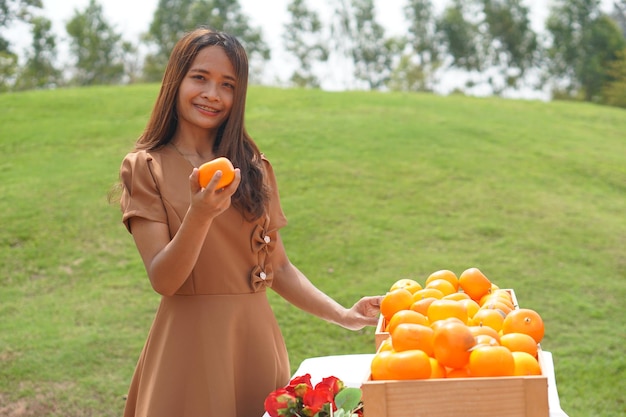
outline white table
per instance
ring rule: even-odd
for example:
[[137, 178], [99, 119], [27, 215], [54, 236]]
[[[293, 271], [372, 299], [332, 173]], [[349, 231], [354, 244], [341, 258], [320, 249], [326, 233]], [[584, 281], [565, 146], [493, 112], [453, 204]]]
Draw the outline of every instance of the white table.
[[[342, 355], [308, 358], [303, 361], [293, 376], [299, 376], [309, 373], [311, 376], [311, 381], [314, 386], [325, 377], [334, 376], [342, 380], [346, 386], [360, 388], [363, 381], [369, 376], [371, 361], [375, 354], [355, 354], [353, 355]], [[544, 374], [548, 377], [548, 393], [549, 411], [550, 417], [568, 417], [566, 413], [561, 409], [556, 384], [554, 368], [552, 356], [551, 352], [540, 351], [543, 369]], [[270, 417], [266, 412], [263, 417]]]

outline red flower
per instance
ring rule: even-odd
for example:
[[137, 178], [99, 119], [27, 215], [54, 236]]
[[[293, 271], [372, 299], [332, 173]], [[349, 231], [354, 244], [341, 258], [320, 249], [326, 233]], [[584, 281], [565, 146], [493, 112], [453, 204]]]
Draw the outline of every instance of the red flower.
[[289, 409], [296, 406], [296, 399], [294, 395], [290, 393], [284, 388], [275, 391], [270, 394], [265, 400], [264, 405], [265, 409], [271, 417], [277, 417], [289, 415], [288, 413]]
[[301, 376], [296, 377], [291, 380], [286, 388], [287, 391], [295, 395], [296, 397], [303, 398], [307, 391], [313, 389], [311, 381], [311, 374], [306, 374]]
[[303, 411], [305, 411], [306, 415], [312, 416], [319, 412], [323, 407], [326, 403], [331, 403], [334, 411], [336, 408], [334, 405], [334, 395], [324, 386], [319, 387], [319, 383], [316, 388], [308, 391], [303, 398]]
[[342, 381], [336, 377], [330, 376], [325, 378], [320, 382], [316, 385], [316, 390], [319, 386], [321, 388], [323, 387], [331, 392], [333, 397], [345, 386]]
[[341, 398], [341, 407], [344, 412], [349, 412], [351, 417], [362, 416], [361, 390], [353, 388], [346, 388], [341, 380], [333, 376], [325, 378], [313, 388], [311, 382], [311, 374], [306, 374], [292, 379], [287, 386], [271, 393], [265, 400], [265, 409], [271, 417], [327, 417], [337, 410], [334, 398], [339, 394]]

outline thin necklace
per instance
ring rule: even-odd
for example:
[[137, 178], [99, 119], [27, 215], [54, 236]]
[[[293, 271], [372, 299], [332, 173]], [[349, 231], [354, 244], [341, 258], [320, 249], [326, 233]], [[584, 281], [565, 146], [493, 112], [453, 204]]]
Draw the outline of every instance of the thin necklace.
[[197, 168], [199, 166], [197, 166], [184, 154], [179, 150], [173, 142], [169, 142], [169, 143], [181, 157], [182, 157], [193, 167]]

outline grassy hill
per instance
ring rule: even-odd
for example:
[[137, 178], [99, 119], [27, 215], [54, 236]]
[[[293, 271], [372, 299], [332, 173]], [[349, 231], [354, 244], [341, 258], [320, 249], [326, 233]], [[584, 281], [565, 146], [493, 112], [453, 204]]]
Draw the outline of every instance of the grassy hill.
[[[366, 294], [383, 294], [398, 278], [414, 278], [421, 282], [434, 270], [450, 269], [458, 273], [475, 265], [502, 288], [513, 288], [521, 305], [538, 310], [547, 324], [543, 348], [553, 353], [562, 408], [572, 417], [618, 417], [626, 412], [623, 392], [626, 375], [626, 307], [626, 113], [622, 110], [579, 103], [553, 103], [414, 94], [288, 90], [254, 87], [249, 91], [247, 128], [274, 165], [289, 226], [281, 232], [291, 259], [315, 284], [347, 306]], [[159, 87], [155, 84], [0, 94], [0, 416], [119, 416], [133, 369], [158, 303], [130, 237], [121, 224], [119, 208], [107, 202], [107, 193], [116, 181], [120, 162], [144, 127]], [[270, 292], [271, 300], [287, 341], [293, 369], [306, 357], [354, 353], [374, 353], [374, 328], [352, 333], [297, 311]]]

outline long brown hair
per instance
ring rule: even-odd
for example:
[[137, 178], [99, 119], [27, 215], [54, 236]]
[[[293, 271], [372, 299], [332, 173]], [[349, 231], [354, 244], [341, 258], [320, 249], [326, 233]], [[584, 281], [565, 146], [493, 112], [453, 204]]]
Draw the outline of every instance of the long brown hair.
[[215, 155], [228, 157], [235, 167], [241, 168], [241, 182], [233, 198], [233, 205], [239, 209], [250, 219], [260, 218], [264, 211], [269, 196], [263, 180], [264, 173], [260, 151], [245, 129], [244, 118], [248, 80], [248, 59], [244, 48], [236, 38], [226, 33], [214, 31], [206, 28], [198, 28], [184, 35], [177, 43], [171, 53], [163, 78], [161, 88], [148, 123], [144, 131], [135, 144], [135, 150], [155, 150], [168, 144], [172, 139], [177, 127], [178, 119], [176, 105], [179, 88], [193, 61], [201, 50], [210, 46], [219, 46], [224, 50], [234, 68], [236, 79], [233, 104], [229, 117], [218, 131], [213, 150]]

